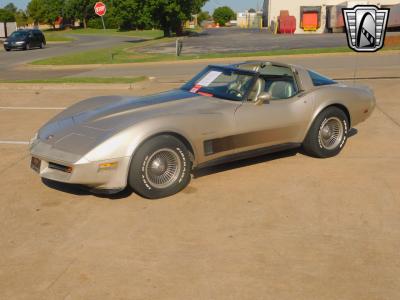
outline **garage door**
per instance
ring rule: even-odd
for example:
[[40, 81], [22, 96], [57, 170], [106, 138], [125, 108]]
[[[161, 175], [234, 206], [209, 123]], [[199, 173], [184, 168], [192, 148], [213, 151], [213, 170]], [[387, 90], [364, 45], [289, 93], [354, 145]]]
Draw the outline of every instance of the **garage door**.
[[302, 23], [303, 25], [303, 29], [306, 31], [316, 31], [318, 27], [318, 13], [316, 12], [304, 12], [303, 15]]

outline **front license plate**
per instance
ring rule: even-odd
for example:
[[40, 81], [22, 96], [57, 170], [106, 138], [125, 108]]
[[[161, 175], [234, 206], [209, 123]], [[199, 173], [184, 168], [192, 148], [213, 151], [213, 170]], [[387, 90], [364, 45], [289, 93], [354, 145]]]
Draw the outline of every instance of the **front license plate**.
[[40, 173], [41, 161], [40, 159], [33, 157], [32, 156], [31, 163], [31, 168], [38, 173]]

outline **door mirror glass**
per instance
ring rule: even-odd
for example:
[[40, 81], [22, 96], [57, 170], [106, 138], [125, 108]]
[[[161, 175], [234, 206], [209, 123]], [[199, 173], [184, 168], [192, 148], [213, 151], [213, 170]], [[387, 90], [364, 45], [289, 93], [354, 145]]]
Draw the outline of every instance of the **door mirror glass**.
[[255, 102], [256, 105], [268, 104], [269, 102], [272, 98], [271, 94], [267, 92], [262, 92], [257, 98]]

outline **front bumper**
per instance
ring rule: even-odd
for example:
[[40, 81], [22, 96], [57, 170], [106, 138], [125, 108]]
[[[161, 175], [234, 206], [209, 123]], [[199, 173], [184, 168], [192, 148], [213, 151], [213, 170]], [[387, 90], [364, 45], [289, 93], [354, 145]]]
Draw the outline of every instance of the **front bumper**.
[[[40, 177], [59, 182], [73, 184], [83, 185], [95, 190], [123, 190], [127, 185], [127, 179], [129, 171], [130, 161], [130, 157], [115, 158], [102, 161], [90, 161], [81, 156], [56, 149], [49, 145], [37, 140], [31, 144], [31, 156], [41, 160], [39, 169], [37, 171]], [[112, 163], [112, 167], [104, 168], [100, 167], [106, 163]]]
[[15, 49], [17, 50], [24, 49], [26, 45], [25, 43], [23, 44], [12, 44], [8, 43], [10, 44], [5, 44], [3, 45], [5, 50], [11, 50]]

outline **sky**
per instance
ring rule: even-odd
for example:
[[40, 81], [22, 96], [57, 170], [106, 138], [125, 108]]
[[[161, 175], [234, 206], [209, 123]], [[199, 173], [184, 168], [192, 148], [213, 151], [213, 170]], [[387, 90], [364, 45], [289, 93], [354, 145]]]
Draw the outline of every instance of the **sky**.
[[[230, 6], [233, 10], [238, 11], [244, 11], [244, 10], [252, 8], [257, 9], [257, 3], [259, 6], [259, 8], [262, 8], [263, 0], [209, 0], [203, 9], [204, 10], [211, 12], [216, 8], [220, 6], [226, 6], [224, 5]], [[9, 2], [13, 2], [17, 7], [22, 8], [24, 9], [29, 1], [30, 0], [0, 0], [0, 7], [2, 7], [9, 3]]]

